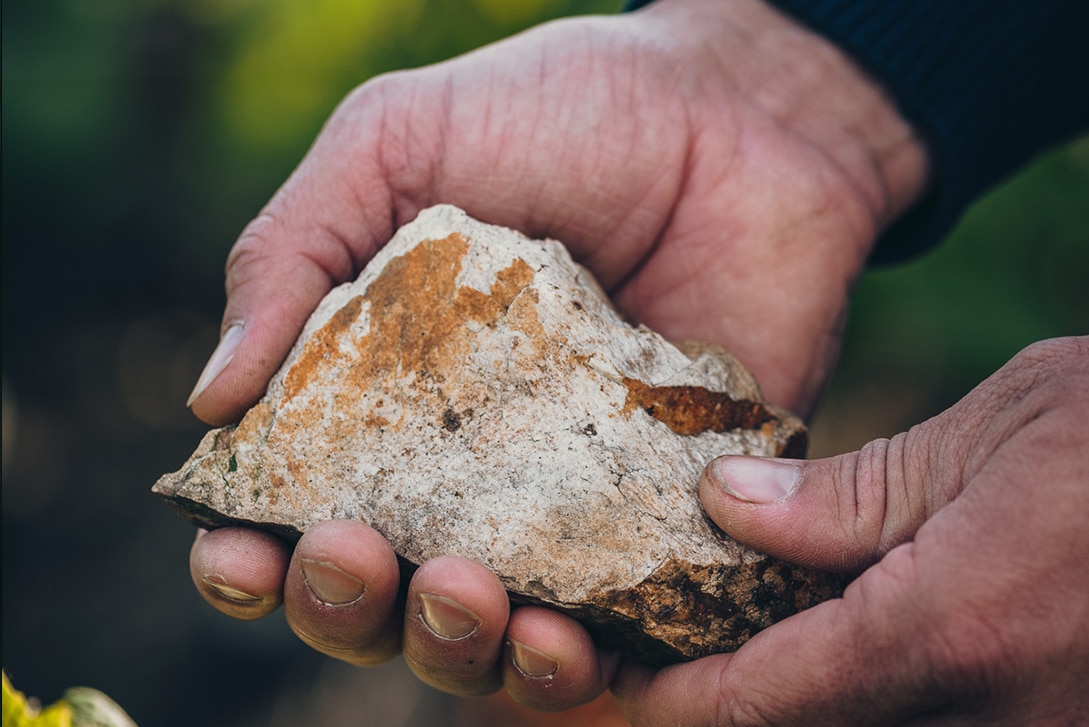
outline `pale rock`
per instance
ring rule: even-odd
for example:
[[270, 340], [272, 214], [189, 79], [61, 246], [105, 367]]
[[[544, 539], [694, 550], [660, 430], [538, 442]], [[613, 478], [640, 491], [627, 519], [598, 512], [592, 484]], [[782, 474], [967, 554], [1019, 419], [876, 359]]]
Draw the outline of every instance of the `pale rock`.
[[160, 478], [154, 489], [193, 523], [208, 527], [240, 522], [295, 538], [316, 522], [334, 518], [359, 519], [380, 531], [404, 560], [414, 565], [443, 554], [457, 554], [485, 564], [498, 575], [516, 603], [548, 604], [579, 618], [603, 645], [658, 665], [736, 648], [759, 629], [840, 592], [841, 580], [774, 561], [734, 542], [705, 518], [695, 490], [703, 465], [720, 454], [800, 456], [805, 447], [805, 429], [795, 417], [763, 402], [755, 381], [734, 358], [712, 345], [676, 347], [645, 327], [632, 327], [617, 314], [594, 281], [556, 241], [530, 241], [517, 233], [477, 222], [452, 206], [426, 210], [378, 253], [356, 281], [333, 290], [317, 308], [264, 397], [237, 426], [210, 431], [181, 471]]

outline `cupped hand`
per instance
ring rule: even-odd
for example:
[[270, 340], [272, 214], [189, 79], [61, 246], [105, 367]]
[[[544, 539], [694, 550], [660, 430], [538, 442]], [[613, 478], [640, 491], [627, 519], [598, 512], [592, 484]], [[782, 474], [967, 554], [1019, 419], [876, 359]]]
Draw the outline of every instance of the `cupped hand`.
[[[333, 114], [303, 162], [239, 239], [229, 256], [223, 336], [190, 400], [195, 413], [210, 424], [234, 421], [259, 397], [317, 302], [333, 285], [353, 277], [399, 225], [434, 203], [454, 203], [478, 219], [565, 241], [575, 257], [595, 273], [623, 313], [670, 338], [719, 342], [754, 370], [771, 401], [808, 413], [836, 359], [848, 293], [878, 232], [919, 195], [925, 179], [925, 152], [878, 87], [834, 48], [756, 0], [661, 0], [643, 11], [623, 16], [559, 21], [437, 66], [382, 77], [359, 87]], [[259, 533], [231, 528], [202, 535], [192, 549], [192, 573], [199, 590], [218, 608], [241, 618], [260, 616], [284, 602], [290, 624], [308, 644], [356, 664], [377, 662], [401, 650], [420, 677], [449, 691], [476, 695], [504, 685], [522, 702], [553, 709], [581, 702], [604, 689], [615, 660], [595, 654], [582, 627], [548, 610], [510, 608], [496, 577], [475, 564], [450, 558], [426, 564], [415, 574], [401, 603], [395, 561], [385, 541], [360, 524], [328, 523], [312, 528], [294, 548]]]
[[708, 515], [732, 536], [774, 556], [819, 568], [849, 570], [869, 566], [838, 600], [819, 605], [762, 632], [736, 652], [654, 672], [638, 665], [623, 665], [614, 687], [634, 725], [732, 726], [763, 725], [1075, 725], [1089, 715], [1089, 559], [1089, 427], [1089, 338], [1052, 340], [1028, 348], [948, 411], [890, 440], [875, 441], [854, 454], [806, 462], [722, 458], [709, 465], [701, 482], [701, 497]]

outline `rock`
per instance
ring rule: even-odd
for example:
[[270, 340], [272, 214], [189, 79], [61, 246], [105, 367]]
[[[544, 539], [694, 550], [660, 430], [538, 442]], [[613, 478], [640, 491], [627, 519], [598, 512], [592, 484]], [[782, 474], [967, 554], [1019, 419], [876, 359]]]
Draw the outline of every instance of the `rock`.
[[547, 604], [581, 619], [601, 644], [657, 665], [733, 649], [770, 623], [839, 593], [840, 581], [763, 557], [729, 539], [703, 515], [695, 490], [705, 463], [722, 453], [801, 456], [805, 446], [805, 429], [797, 418], [763, 401], [754, 378], [732, 357], [711, 345], [676, 347], [645, 327], [633, 327], [621, 319], [592, 279], [556, 241], [529, 241], [515, 232], [475, 222], [458, 209], [442, 205], [424, 212], [380, 251], [355, 282], [338, 287], [320, 304], [262, 400], [236, 426], [210, 431], [182, 469], [160, 479], [153, 489], [194, 523], [209, 527], [238, 522], [296, 537], [317, 521], [356, 518], [380, 530], [403, 559], [414, 565], [446, 553], [481, 561], [499, 575], [515, 602]]

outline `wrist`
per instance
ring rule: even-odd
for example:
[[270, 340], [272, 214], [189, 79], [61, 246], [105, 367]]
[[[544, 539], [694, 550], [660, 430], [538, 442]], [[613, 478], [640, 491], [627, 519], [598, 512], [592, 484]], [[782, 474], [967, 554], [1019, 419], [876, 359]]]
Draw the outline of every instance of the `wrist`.
[[792, 133], [818, 149], [839, 168], [872, 215], [877, 234], [919, 199], [926, 188], [929, 160], [924, 143], [882, 86], [837, 46], [761, 0], [658, 0], [644, 11], [674, 25], [674, 32], [692, 40], [685, 44], [688, 53], [709, 54], [730, 91]]

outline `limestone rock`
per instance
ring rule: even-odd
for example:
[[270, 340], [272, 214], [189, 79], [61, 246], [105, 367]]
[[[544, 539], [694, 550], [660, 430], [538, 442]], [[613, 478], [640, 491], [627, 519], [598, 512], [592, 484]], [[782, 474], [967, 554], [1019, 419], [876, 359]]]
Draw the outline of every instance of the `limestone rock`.
[[678, 348], [645, 327], [632, 327], [617, 314], [593, 280], [556, 241], [531, 241], [510, 230], [484, 225], [448, 205], [426, 210], [382, 249], [355, 282], [337, 287], [319, 306], [263, 398], [238, 425], [209, 432], [181, 471], [162, 477], [153, 490], [202, 527], [241, 522], [296, 537], [317, 521], [356, 518], [380, 530], [403, 559], [415, 565], [442, 554], [459, 554], [491, 567], [517, 602], [544, 603], [580, 618], [602, 644], [658, 665], [731, 649], [775, 621], [838, 593], [839, 581], [766, 558], [730, 540], [703, 515], [695, 490], [705, 463], [721, 453], [800, 456], [805, 447], [804, 427], [795, 417], [764, 402], [753, 377], [721, 349], [707, 345]]

